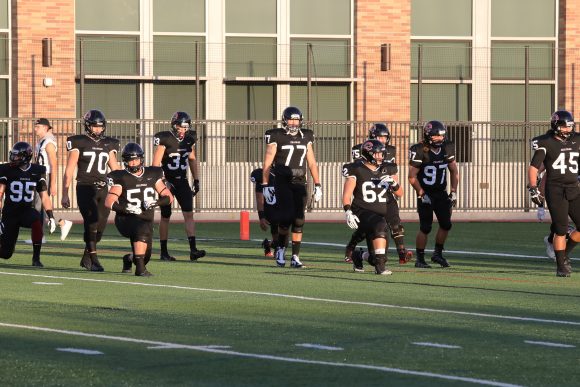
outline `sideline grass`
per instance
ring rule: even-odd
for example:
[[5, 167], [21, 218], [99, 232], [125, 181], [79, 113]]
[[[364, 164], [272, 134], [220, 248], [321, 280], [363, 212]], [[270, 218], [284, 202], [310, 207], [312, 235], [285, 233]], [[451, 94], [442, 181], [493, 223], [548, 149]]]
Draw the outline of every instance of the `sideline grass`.
[[[258, 241], [238, 241], [238, 224], [198, 224], [198, 247], [208, 249], [208, 257], [195, 264], [187, 261], [187, 240], [169, 242], [170, 251], [182, 260], [171, 263], [158, 261], [157, 244], [149, 268], [156, 276], [146, 279], [120, 273], [122, 256], [129, 246], [110, 225], [100, 247], [105, 273], [90, 273], [79, 269], [81, 229], [77, 225], [64, 244], [52, 237], [43, 249], [44, 270], [30, 268], [31, 245], [19, 244], [14, 258], [0, 262], [0, 351], [2, 358], [0, 377], [4, 385], [297, 385], [402, 385], [407, 386], [466, 385], [499, 383], [534, 386], [552, 385], [574, 386], [580, 378], [580, 273], [564, 280], [554, 277], [554, 264], [546, 259], [447, 253], [452, 269], [418, 270], [409, 265], [391, 265], [394, 275], [385, 279], [370, 272], [355, 273], [342, 260], [343, 248], [304, 244], [301, 258], [307, 269], [275, 268], [273, 261], [262, 256]], [[455, 225], [446, 246], [448, 250], [542, 256], [545, 224], [460, 223]], [[306, 224], [304, 242], [346, 243], [351, 231], [342, 224]], [[103, 356], [61, 352], [58, 347], [101, 351]], [[210, 348], [188, 347], [169, 348], [141, 341], [193, 346], [219, 346]], [[417, 224], [407, 224], [407, 243], [412, 246]], [[315, 344], [343, 349], [332, 351], [302, 347], [295, 344]], [[529, 344], [525, 341], [556, 343], [575, 346], [568, 348]], [[184, 238], [183, 225], [173, 225], [171, 235]], [[251, 233], [253, 239], [262, 239], [265, 235], [253, 223]], [[421, 342], [461, 347], [452, 349], [416, 345]], [[62, 332], [32, 330], [5, 324], [54, 329]], [[77, 336], [71, 331], [112, 337]], [[116, 338], [134, 338], [137, 342], [124, 342]], [[20, 238], [27, 238], [27, 230], [22, 230]]]

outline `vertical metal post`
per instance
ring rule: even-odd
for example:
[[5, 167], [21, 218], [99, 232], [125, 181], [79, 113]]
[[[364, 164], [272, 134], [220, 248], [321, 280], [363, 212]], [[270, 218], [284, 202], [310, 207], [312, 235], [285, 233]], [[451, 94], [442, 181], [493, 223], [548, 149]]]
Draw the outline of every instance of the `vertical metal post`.
[[417, 86], [417, 120], [420, 124], [423, 120], [422, 111], [422, 46], [420, 43], [418, 46], [418, 65], [417, 72], [418, 70], [417, 81], [418, 81]]
[[200, 72], [199, 43], [197, 40], [195, 43], [195, 86], [196, 98], [195, 115], [195, 119], [198, 123], [200, 119]]
[[[524, 184], [521, 185], [525, 190], [527, 179], [527, 161], [530, 160], [531, 154], [531, 148], [529, 145], [531, 137], [529, 119], [529, 50], [529, 46], [525, 46], [524, 51], [524, 57], [525, 63], [524, 67], [525, 71], [524, 100], [524, 145], [524, 164], [523, 162], [524, 169], [523, 174]], [[524, 191], [523, 197], [524, 199], [524, 211], [529, 212], [530, 208], [529, 201]]]
[[311, 62], [312, 44], [308, 42], [307, 47], [307, 102], [307, 120], [311, 122], [312, 112], [312, 107], [311, 109], [312, 101], [312, 95], [311, 91], [312, 85], [312, 73]]
[[524, 114], [525, 112], [524, 118], [525, 123], [526, 121], [526, 128], [529, 121], [529, 83], [530, 79], [529, 74], [529, 46], [525, 46], [525, 84], [524, 97], [525, 107]]
[[79, 72], [80, 94], [80, 110], [81, 114], [84, 114], [84, 99], [85, 101], [84, 95], [84, 91], [85, 87], [84, 86], [85, 82], [84, 67], [84, 54], [83, 49], [84, 39], [80, 37], [79, 44]]

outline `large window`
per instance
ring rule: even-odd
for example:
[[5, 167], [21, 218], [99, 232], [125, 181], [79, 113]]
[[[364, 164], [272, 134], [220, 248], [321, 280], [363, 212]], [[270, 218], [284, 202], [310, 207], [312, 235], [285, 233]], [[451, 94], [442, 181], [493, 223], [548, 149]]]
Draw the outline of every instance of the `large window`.
[[[349, 160], [350, 128], [346, 122], [349, 118], [350, 104], [350, 87], [347, 85], [324, 85], [314, 86], [311, 93], [312, 115], [312, 121], [346, 121], [344, 123], [331, 124], [323, 126], [314, 124], [313, 129], [315, 131], [316, 141], [315, 147], [317, 160], [321, 162], [335, 162]], [[307, 87], [303, 85], [291, 86], [291, 105], [299, 107], [305, 116], [307, 113]]]
[[[275, 117], [275, 106], [274, 101], [276, 100], [275, 87], [271, 85], [237, 84], [235, 85], [226, 85], [226, 119], [229, 121], [272, 121]], [[263, 125], [249, 125], [245, 123], [231, 123], [226, 128], [226, 161], [249, 162], [247, 161], [257, 162], [261, 161], [263, 157], [263, 134], [265, 129]]]

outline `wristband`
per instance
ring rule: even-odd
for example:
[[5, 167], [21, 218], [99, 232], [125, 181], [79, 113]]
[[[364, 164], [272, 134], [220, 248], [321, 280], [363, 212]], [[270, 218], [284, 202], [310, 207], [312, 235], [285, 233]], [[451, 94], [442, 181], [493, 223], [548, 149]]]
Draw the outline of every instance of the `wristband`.
[[347, 204], [343, 206], [343, 208], [345, 212], [350, 210], [351, 209], [351, 205], [349, 204]]
[[54, 218], [53, 210], [46, 210], [46, 215], [47, 213], [48, 218]]

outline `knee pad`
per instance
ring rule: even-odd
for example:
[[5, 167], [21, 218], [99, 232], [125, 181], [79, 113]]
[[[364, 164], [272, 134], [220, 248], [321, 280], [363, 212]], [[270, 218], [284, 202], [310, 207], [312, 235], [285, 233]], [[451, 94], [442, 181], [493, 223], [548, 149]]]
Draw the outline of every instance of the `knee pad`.
[[404, 228], [402, 224], [396, 224], [398, 225], [393, 225], [391, 228], [391, 237], [394, 239], [401, 237], [404, 237]]
[[5, 259], [9, 259], [12, 257], [14, 250], [14, 248], [10, 249], [6, 249], [2, 247], [0, 247], [0, 258]]
[[160, 207], [161, 211], [161, 217], [166, 218], [170, 218], [171, 216], [172, 211], [171, 206], [162, 206]]
[[446, 231], [448, 231], [452, 228], [452, 224], [451, 221], [439, 223], [440, 228]]
[[388, 239], [388, 235], [386, 231], [382, 230], [383, 231], [375, 231], [372, 239], [376, 239], [380, 238], [384, 239]]
[[296, 219], [295, 219], [292, 225], [292, 232], [295, 233], [302, 233], [302, 229], [305, 222], [304, 218], [298, 218]]
[[431, 231], [432, 230], [432, 226], [430, 225], [426, 226], [425, 224], [425, 226], [421, 225], [420, 227], [420, 231], [425, 234], [429, 234]]
[[290, 225], [284, 225], [280, 224], [279, 227], [279, 232], [283, 234], [287, 234], [289, 230]]

